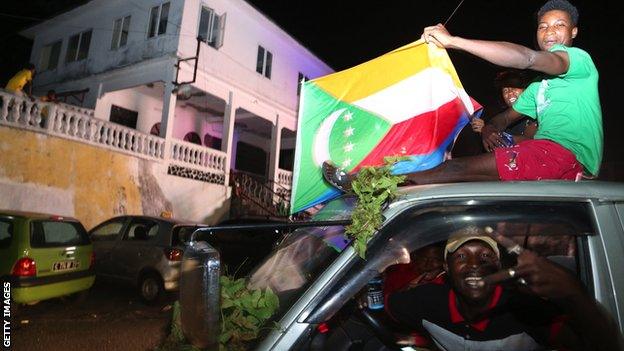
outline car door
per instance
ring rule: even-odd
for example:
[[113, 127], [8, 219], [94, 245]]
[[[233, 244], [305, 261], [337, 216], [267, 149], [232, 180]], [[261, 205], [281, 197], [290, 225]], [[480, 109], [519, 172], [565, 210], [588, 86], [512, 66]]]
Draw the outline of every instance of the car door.
[[[257, 349], [305, 349], [318, 334], [314, 326], [327, 322], [342, 309], [343, 305], [361, 291], [369, 281], [385, 271], [390, 266], [409, 259], [409, 253], [425, 246], [445, 243], [450, 233], [467, 226], [490, 227], [521, 245], [569, 269], [616, 320], [620, 319], [617, 311], [622, 309], [621, 293], [617, 279], [609, 266], [614, 258], [605, 254], [605, 238], [613, 239], [622, 236], [622, 229], [612, 225], [601, 228], [601, 218], [609, 215], [597, 216], [597, 204], [588, 199], [574, 199], [567, 201], [523, 198], [499, 200], [487, 198], [481, 199], [470, 198], [463, 200], [418, 202], [393, 208], [394, 213], [387, 214], [388, 220], [369, 243], [365, 261], [361, 259], [351, 249], [343, 251], [342, 256], [348, 256], [349, 263], [325, 279], [317, 280], [281, 320], [282, 330], [271, 332]], [[501, 258], [504, 267], [511, 267], [514, 263], [514, 255], [504, 252]], [[603, 211], [615, 213], [614, 205], [602, 203]], [[616, 245], [621, 248], [621, 238]], [[610, 217], [617, 219], [617, 214]]]
[[160, 224], [157, 220], [141, 217], [133, 217], [129, 222], [123, 233], [119, 242], [116, 246], [113, 253], [112, 258], [115, 262], [115, 275], [128, 281], [135, 282], [140, 270], [145, 267], [155, 267], [163, 255], [163, 251], [157, 241], [159, 237]]
[[92, 242], [95, 255], [95, 270], [98, 275], [113, 276], [115, 271], [114, 267], [115, 263], [112, 258], [115, 247], [121, 238], [122, 233], [128, 221], [128, 217], [116, 217], [102, 223], [91, 230], [89, 234]]

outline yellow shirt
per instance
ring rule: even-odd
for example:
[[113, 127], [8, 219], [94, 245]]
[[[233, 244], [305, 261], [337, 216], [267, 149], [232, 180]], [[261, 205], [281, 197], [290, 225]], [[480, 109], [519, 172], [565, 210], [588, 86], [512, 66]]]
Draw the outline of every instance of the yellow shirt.
[[18, 72], [10, 79], [5, 88], [7, 90], [13, 92], [17, 91], [21, 91], [26, 84], [32, 80], [33, 76], [32, 71], [27, 69], [23, 69]]

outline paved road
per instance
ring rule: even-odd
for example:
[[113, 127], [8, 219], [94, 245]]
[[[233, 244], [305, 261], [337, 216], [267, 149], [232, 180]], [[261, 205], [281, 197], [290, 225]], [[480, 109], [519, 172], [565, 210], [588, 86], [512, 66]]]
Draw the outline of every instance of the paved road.
[[41, 302], [35, 305], [22, 307], [13, 323], [17, 328], [12, 330], [12, 350], [44, 351], [99, 350], [152, 350], [162, 342], [168, 333], [172, 313], [171, 308], [174, 297], [169, 297], [161, 304], [154, 306], [144, 306], [131, 288], [124, 286], [96, 282], [85, 301], [78, 303], [57, 299]]

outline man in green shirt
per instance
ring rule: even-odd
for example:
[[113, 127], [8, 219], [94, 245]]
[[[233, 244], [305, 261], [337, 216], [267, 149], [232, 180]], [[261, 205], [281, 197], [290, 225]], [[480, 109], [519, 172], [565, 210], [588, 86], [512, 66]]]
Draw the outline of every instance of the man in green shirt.
[[[512, 106], [494, 117], [482, 129], [483, 144], [487, 150], [492, 152], [474, 156], [451, 159], [432, 169], [407, 175], [407, 183], [421, 184], [466, 181], [563, 179], [568, 180], [579, 180], [584, 172], [587, 176], [597, 176], [602, 156], [603, 138], [601, 110], [598, 91], [598, 73], [588, 53], [571, 45], [578, 32], [578, 10], [566, 0], [549, 0], [539, 9], [536, 36], [540, 50], [536, 51], [523, 46], [507, 42], [476, 40], [451, 35], [442, 24], [425, 28], [422, 37], [425, 41], [447, 49], [462, 50], [499, 66], [521, 69], [528, 69], [542, 73], [543, 79], [530, 85]], [[539, 126], [534, 139], [523, 141], [510, 148], [496, 147], [503, 144], [501, 132], [509, 125], [520, 119], [524, 115], [537, 119]], [[323, 166], [324, 178], [339, 189], [348, 190], [354, 175], [349, 175], [327, 162]]]

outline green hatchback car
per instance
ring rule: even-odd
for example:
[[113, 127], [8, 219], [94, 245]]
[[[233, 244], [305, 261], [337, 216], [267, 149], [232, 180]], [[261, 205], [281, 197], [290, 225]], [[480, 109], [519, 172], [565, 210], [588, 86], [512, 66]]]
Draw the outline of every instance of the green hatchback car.
[[84, 292], [93, 285], [95, 278], [93, 267], [95, 259], [91, 242], [82, 224], [74, 218], [56, 216], [48, 214], [21, 212], [0, 210], [0, 277], [3, 282], [10, 282], [10, 294], [14, 303], [23, 304]]

